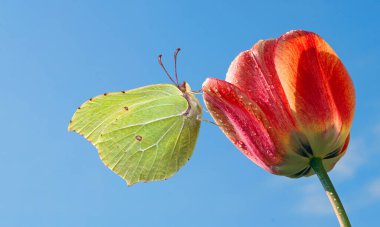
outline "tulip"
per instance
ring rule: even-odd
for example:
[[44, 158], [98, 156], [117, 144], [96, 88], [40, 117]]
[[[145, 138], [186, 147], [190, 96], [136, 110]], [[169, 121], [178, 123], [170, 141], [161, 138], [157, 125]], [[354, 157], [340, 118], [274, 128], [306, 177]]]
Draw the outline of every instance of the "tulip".
[[[317, 174], [322, 180], [326, 180], [326, 171], [330, 171], [345, 152], [348, 146], [355, 105], [355, 94], [352, 81], [347, 71], [335, 52], [320, 36], [311, 32], [296, 30], [284, 34], [278, 39], [261, 40], [250, 49], [239, 54], [230, 65], [225, 80], [209, 78], [205, 81], [202, 87], [205, 104], [217, 124], [236, 147], [252, 161], [270, 173], [295, 178]], [[339, 209], [344, 210], [342, 205]]]

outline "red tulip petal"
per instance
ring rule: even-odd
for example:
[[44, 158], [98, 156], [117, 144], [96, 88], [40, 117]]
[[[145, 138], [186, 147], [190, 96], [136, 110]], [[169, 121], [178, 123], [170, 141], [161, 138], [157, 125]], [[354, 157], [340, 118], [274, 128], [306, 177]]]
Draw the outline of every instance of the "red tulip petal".
[[279, 38], [276, 46], [274, 60], [276, 70], [291, 109], [297, 122], [297, 126], [305, 133], [313, 149], [319, 152], [322, 156], [334, 149], [343, 145], [348, 135], [352, 120], [355, 101], [353, 84], [347, 71], [336, 54], [328, 44], [320, 37], [312, 32], [300, 31], [293, 31], [285, 34]]
[[276, 43], [276, 39], [268, 39], [270, 40], [260, 41], [251, 49], [243, 52], [238, 55], [230, 65], [227, 75], [226, 80], [246, 92], [249, 96], [262, 110], [271, 121], [274, 127], [288, 133], [290, 129], [294, 129], [295, 127], [294, 121], [282, 87], [275, 70], [273, 59], [274, 48]]
[[202, 88], [204, 93], [203, 97], [207, 107], [214, 119], [231, 141], [249, 158], [254, 162], [271, 173], [275, 173], [271, 166], [278, 164], [283, 159], [282, 149], [278, 147], [278, 143], [272, 139], [268, 130], [272, 130], [270, 125], [261, 109], [242, 91], [237, 87], [225, 81], [213, 78], [209, 78], [204, 83]]

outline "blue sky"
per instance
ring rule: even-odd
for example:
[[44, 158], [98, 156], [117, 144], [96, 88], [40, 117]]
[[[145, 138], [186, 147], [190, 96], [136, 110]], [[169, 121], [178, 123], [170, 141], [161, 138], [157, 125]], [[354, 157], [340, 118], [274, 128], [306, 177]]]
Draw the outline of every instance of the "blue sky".
[[106, 92], [125, 90], [156, 83], [170, 83], [156, 61], [158, 53], [164, 53], [164, 63], [171, 69], [173, 51], [178, 47], [182, 48], [179, 58], [180, 79], [187, 81], [195, 91], [200, 88], [203, 81], [209, 76], [223, 78], [230, 63], [239, 52], [249, 48], [258, 40], [276, 37], [292, 29], [311, 30], [321, 35], [336, 51], [352, 76], [357, 94], [357, 107], [352, 132], [352, 141], [347, 153], [330, 174], [343, 201], [354, 226], [378, 226], [380, 205], [380, 108], [378, 85], [380, 81], [379, 47], [380, 27], [380, 3], [376, 1], [280, 1], [276, 3], [269, 1], [101, 1], [38, 1], [0, 0], [0, 89], [2, 94], [0, 116], [2, 120], [0, 160], [0, 226], [166, 226], [206, 226], [337, 226], [337, 222], [323, 190], [315, 176], [296, 180], [271, 175], [255, 165], [242, 155], [215, 126], [203, 123], [194, 156], [174, 177], [164, 182], [146, 183], [128, 187], [123, 180], [106, 168], [101, 162], [94, 147], [76, 133], [67, 133], [67, 125], [76, 107], [90, 97]]

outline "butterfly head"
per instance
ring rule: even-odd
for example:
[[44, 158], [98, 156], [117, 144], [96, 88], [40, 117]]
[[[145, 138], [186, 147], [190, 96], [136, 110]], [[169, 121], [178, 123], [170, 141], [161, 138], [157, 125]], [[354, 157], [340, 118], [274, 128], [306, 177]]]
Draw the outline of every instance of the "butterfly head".
[[192, 90], [191, 89], [189, 85], [185, 80], [182, 84], [178, 84], [177, 86], [180, 91], [184, 93], [188, 93]]

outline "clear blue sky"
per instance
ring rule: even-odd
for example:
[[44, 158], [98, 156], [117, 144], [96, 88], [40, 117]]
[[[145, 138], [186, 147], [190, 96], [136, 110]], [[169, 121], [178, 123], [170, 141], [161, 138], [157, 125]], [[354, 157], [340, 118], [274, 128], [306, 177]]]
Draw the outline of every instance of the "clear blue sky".
[[157, 54], [163, 53], [165, 63], [171, 68], [173, 51], [178, 47], [182, 48], [179, 58], [179, 75], [197, 91], [207, 76], [223, 78], [230, 63], [239, 52], [249, 48], [258, 40], [278, 36], [291, 29], [303, 29], [317, 32], [336, 50], [352, 76], [357, 91], [357, 107], [352, 133], [352, 142], [346, 155], [330, 174], [334, 182], [354, 226], [379, 226], [380, 194], [380, 89], [380, 44], [380, 1], [285, 1], [174, 1], [81, 1], [75, 0], [53, 1], [38, 1], [0, 0], [0, 89], [1, 93], [0, 206], [0, 226], [69, 226], [192, 227], [307, 226], [337, 226], [337, 222], [323, 190], [315, 176], [296, 180], [271, 175], [255, 165], [242, 155], [214, 125], [203, 124], [193, 158], [169, 181], [140, 184], [130, 187], [102, 164], [94, 147], [76, 133], [67, 133], [67, 125], [76, 107], [92, 96], [106, 92], [125, 90], [156, 83], [170, 83], [156, 62]]

